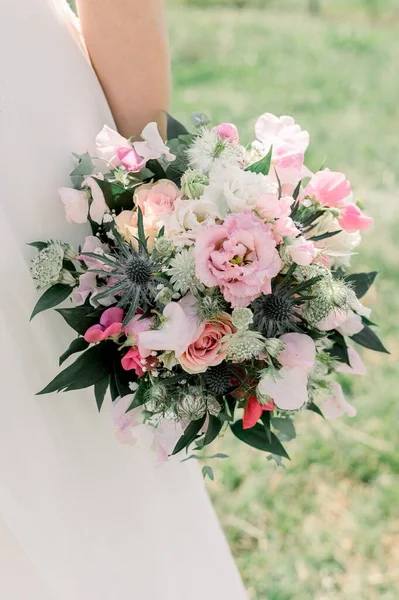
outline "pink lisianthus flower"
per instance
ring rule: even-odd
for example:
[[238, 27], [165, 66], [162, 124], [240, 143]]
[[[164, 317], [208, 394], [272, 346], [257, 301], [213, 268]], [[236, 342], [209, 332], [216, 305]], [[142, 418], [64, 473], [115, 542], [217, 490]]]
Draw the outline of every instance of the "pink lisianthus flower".
[[184, 370], [189, 373], [201, 373], [206, 371], [208, 367], [219, 365], [226, 358], [227, 350], [227, 345], [223, 341], [224, 336], [229, 335], [235, 332], [230, 316], [226, 312], [219, 316], [217, 321], [204, 324], [199, 335], [179, 357], [179, 361]]
[[254, 394], [248, 400], [246, 405], [244, 409], [243, 422], [243, 429], [248, 429], [254, 427], [258, 421], [261, 417], [264, 411], [271, 412], [275, 409], [275, 405], [273, 401], [269, 401], [262, 405]]
[[342, 210], [338, 219], [339, 224], [342, 229], [349, 233], [353, 233], [360, 230], [364, 230], [369, 228], [373, 223], [373, 219], [364, 215], [360, 209], [354, 204], [349, 204], [344, 206]]
[[346, 374], [362, 376], [366, 375], [367, 371], [366, 367], [357, 351], [352, 347], [348, 347], [349, 365], [340, 362], [336, 367], [336, 371], [342, 373]]
[[163, 312], [163, 324], [160, 328], [142, 332], [138, 334], [139, 343], [142, 348], [148, 351], [174, 351], [177, 358], [183, 354], [194, 340], [198, 338], [203, 329], [203, 325], [198, 316], [196, 309], [196, 300], [191, 294], [187, 294], [183, 299], [178, 302], [171, 302], [167, 304]]
[[153, 159], [158, 159], [164, 156], [167, 161], [171, 162], [175, 160], [176, 156], [171, 153], [169, 147], [164, 142], [159, 133], [157, 123], [151, 122], [142, 130], [141, 136], [144, 141], [140, 142], [136, 142], [133, 144], [134, 148], [138, 154], [140, 156], [147, 161]]
[[273, 400], [277, 407], [283, 410], [296, 410], [302, 407], [308, 400], [307, 384], [308, 378], [306, 371], [299, 367], [283, 367], [278, 371], [277, 375], [267, 374], [262, 377], [258, 385], [258, 391], [261, 395], [268, 396]]
[[226, 300], [231, 303], [233, 307], [245, 307], [262, 294], [269, 294], [271, 290], [271, 279], [276, 276], [281, 269], [283, 264], [278, 254], [271, 230], [262, 221], [250, 212], [244, 212], [229, 215], [221, 225], [209, 226], [198, 231], [195, 250], [196, 268], [196, 277], [208, 287], [219, 286]]
[[346, 414], [350, 417], [354, 417], [357, 413], [356, 409], [350, 404], [346, 400], [343, 393], [342, 388], [337, 382], [333, 382], [331, 386], [331, 393], [323, 402], [321, 409], [325, 417], [329, 420], [334, 420]]
[[126, 412], [132, 404], [134, 396], [132, 395], [128, 395], [112, 403], [111, 413], [113, 424], [115, 428], [115, 435], [119, 442], [125, 444], [134, 446], [138, 440], [134, 436], [132, 430], [136, 427], [142, 425], [142, 407], [135, 408], [128, 412]]
[[351, 187], [350, 182], [346, 179], [345, 175], [339, 172], [335, 172], [325, 169], [314, 174], [304, 191], [305, 196], [308, 196], [314, 199], [321, 204], [328, 207], [341, 207], [345, 205], [351, 196]]
[[158, 218], [165, 214], [172, 214], [175, 203], [180, 194], [178, 187], [171, 181], [165, 179], [155, 182], [157, 183], [144, 184], [138, 187], [133, 199], [138, 207], [139, 206], [144, 216], [148, 217], [153, 216]]
[[318, 250], [315, 246], [313, 242], [303, 237], [299, 237], [294, 240], [287, 248], [290, 255], [293, 261], [297, 264], [301, 266], [309, 266], [315, 259], [318, 255]]
[[282, 335], [279, 339], [284, 345], [284, 349], [278, 354], [277, 359], [283, 367], [292, 368], [297, 367], [301, 368], [304, 372], [309, 374], [315, 365], [316, 355], [316, 350], [314, 341], [307, 334], [293, 333], [287, 333]]
[[124, 312], [122, 308], [112, 307], [104, 311], [100, 319], [100, 323], [89, 328], [84, 335], [85, 340], [90, 343], [97, 343], [111, 338], [117, 340], [123, 332], [122, 325], [124, 317]]
[[223, 123], [213, 128], [213, 131], [216, 131], [222, 139], [228, 140], [232, 144], [239, 144], [239, 133], [237, 128], [234, 124], [228, 123]]

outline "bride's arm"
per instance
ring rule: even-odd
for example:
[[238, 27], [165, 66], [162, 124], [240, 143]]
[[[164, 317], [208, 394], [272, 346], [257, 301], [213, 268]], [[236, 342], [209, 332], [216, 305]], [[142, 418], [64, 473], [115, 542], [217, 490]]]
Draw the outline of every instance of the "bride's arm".
[[162, 110], [169, 110], [170, 72], [164, 0], [77, 0], [78, 11], [86, 44], [93, 64], [105, 93], [119, 130], [126, 137], [139, 134], [148, 122], [156, 120], [164, 129], [164, 119]]

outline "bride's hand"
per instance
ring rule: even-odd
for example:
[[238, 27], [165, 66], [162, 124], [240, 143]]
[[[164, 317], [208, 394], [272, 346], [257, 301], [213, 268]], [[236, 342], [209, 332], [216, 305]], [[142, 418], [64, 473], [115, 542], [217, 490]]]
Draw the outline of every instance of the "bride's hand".
[[156, 120], [163, 131], [165, 126], [164, 114], [160, 111], [169, 109], [170, 79], [170, 72], [164, 0], [77, 0], [79, 16], [81, 20], [84, 38], [93, 64], [103, 88], [119, 130], [125, 136], [138, 135], [148, 122]]

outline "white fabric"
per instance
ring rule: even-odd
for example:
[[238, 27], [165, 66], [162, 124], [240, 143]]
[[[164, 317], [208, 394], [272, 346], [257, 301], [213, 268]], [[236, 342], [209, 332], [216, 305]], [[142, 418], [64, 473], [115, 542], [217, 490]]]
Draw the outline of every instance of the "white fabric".
[[72, 162], [68, 158], [70, 151], [85, 152], [104, 123], [113, 123], [100, 88], [82, 49], [78, 47], [64, 18], [57, 14], [50, 0], [1, 0], [0, 7], [0, 328], [1, 343], [0, 376], [0, 599], [10, 600], [243, 600], [246, 595], [227, 545], [205, 491], [200, 474], [194, 461], [156, 467], [151, 452], [122, 445], [116, 441], [107, 411], [99, 417], [91, 392], [34, 396], [57, 372], [57, 360], [69, 339], [69, 331], [56, 314], [40, 315], [29, 325], [29, 314], [37, 297], [28, 269], [32, 253], [25, 242], [52, 237], [81, 243], [85, 230], [67, 224], [55, 188], [67, 184]]

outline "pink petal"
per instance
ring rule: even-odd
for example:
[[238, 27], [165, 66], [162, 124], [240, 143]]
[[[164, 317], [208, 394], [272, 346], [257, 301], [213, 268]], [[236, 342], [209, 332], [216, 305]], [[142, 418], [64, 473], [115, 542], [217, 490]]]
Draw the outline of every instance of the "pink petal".
[[96, 324], [88, 329], [85, 334], [84, 339], [89, 343], [97, 343], [103, 340], [103, 328], [100, 324]]
[[100, 320], [100, 324], [105, 328], [106, 328], [115, 323], [119, 323], [123, 322], [124, 316], [124, 312], [122, 308], [116, 307], [111, 307], [104, 311], [104, 312], [101, 316]]
[[64, 205], [66, 216], [66, 220], [71, 223], [83, 224], [87, 222], [87, 219], [89, 204], [87, 195], [85, 191], [77, 190], [71, 188], [61, 187], [58, 192]]

